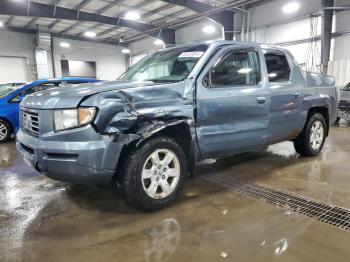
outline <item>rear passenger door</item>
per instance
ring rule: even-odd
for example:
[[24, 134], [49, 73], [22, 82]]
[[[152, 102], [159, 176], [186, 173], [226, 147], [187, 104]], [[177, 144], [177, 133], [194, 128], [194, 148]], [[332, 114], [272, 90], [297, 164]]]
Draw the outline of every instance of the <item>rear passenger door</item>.
[[281, 141], [287, 140], [300, 132], [295, 128], [299, 125], [297, 123], [300, 110], [302, 90], [303, 85], [300, 81], [300, 84], [297, 77], [295, 77], [295, 67], [292, 60], [284, 51], [276, 50], [270, 50], [263, 50], [268, 74], [270, 94], [271, 95], [270, 102], [270, 108], [269, 145]]
[[262, 77], [262, 66], [263, 56], [261, 51], [254, 48], [237, 48], [227, 47], [218, 52], [211, 60], [199, 77], [197, 81], [197, 86], [196, 129], [199, 147], [202, 158], [219, 157], [263, 148], [265, 145], [268, 131], [269, 95], [269, 90], [264, 84], [266, 79]]

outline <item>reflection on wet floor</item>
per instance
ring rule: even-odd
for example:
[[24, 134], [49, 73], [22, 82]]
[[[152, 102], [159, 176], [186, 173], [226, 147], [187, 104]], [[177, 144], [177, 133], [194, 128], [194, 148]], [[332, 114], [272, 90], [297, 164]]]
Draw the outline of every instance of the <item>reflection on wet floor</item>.
[[218, 173], [252, 183], [278, 188], [339, 206], [350, 207], [349, 172], [350, 140], [348, 127], [334, 127], [323, 153], [317, 158], [301, 158], [296, 155], [290, 143], [282, 143], [269, 148], [266, 152], [244, 154], [216, 161], [205, 162], [200, 167], [196, 178], [189, 180], [179, 200], [171, 207], [155, 213], [142, 213], [127, 207], [112, 188], [99, 189], [68, 185], [45, 178], [23, 164], [17, 157], [13, 142], [0, 145], [0, 261], [197, 261], [276, 261], [347, 261], [349, 254], [350, 234], [301, 215], [271, 206], [261, 201], [249, 198], [237, 193], [228, 191], [217, 185], [204, 180], [200, 176]]

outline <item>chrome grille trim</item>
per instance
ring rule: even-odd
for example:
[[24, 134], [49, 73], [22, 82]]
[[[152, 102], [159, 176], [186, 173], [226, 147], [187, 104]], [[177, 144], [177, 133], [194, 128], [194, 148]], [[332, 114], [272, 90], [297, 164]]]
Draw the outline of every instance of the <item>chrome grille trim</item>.
[[21, 109], [22, 119], [22, 126], [24, 130], [30, 134], [35, 136], [38, 137], [39, 135], [39, 114], [37, 111], [33, 110], [28, 110], [23, 108]]

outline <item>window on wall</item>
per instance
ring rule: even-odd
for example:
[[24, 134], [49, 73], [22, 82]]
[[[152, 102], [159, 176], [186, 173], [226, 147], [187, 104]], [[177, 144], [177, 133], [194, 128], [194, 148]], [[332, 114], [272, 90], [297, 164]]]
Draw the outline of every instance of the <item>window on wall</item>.
[[288, 61], [286, 57], [282, 52], [280, 53], [274, 53], [276, 52], [271, 53], [267, 52], [265, 55], [265, 57], [267, 68], [269, 80], [271, 82], [288, 82], [290, 78], [291, 70]]
[[258, 53], [254, 51], [235, 51], [225, 56], [212, 70], [210, 75], [211, 79], [211, 84], [213, 87], [236, 86], [252, 86], [257, 85], [261, 81], [261, 77], [259, 59]]

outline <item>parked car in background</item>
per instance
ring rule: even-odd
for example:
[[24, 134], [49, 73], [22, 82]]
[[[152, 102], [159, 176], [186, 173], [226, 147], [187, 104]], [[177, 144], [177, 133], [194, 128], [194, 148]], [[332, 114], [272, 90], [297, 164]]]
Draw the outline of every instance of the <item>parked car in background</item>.
[[0, 97], [2, 93], [2, 92], [8, 88], [12, 88], [11, 87], [13, 88], [24, 85], [26, 83], [20, 82], [8, 82], [4, 83], [0, 83]]
[[9, 83], [0, 85], [0, 143], [6, 141], [10, 138], [13, 133], [17, 132], [19, 125], [19, 104], [23, 99], [27, 95], [40, 91], [58, 87], [76, 85], [76, 84], [97, 82], [97, 79], [85, 78], [57, 78], [55, 79], [44, 79], [31, 82], [26, 84], [14, 83]]
[[305, 157], [320, 154], [329, 131], [329, 126], [335, 122], [338, 109], [338, 90], [332, 77], [302, 71], [290, 52], [282, 48], [252, 43], [241, 43], [225, 41], [219, 41], [208, 44], [189, 44], [162, 50], [149, 55], [131, 67], [118, 81], [102, 83], [98, 88], [87, 85], [69, 89], [63, 88], [53, 95], [45, 91], [28, 96], [21, 103], [21, 127], [17, 135], [17, 149], [24, 161], [40, 172], [53, 179], [77, 184], [100, 185], [112, 183], [119, 186], [127, 203], [144, 210], [155, 210], [169, 205], [177, 196], [186, 179], [188, 172], [193, 173], [199, 160], [211, 158], [220, 158], [245, 152], [264, 150], [269, 145], [285, 141], [293, 141], [297, 152]]
[[341, 118], [342, 119], [349, 121], [350, 121], [350, 83], [349, 83], [341, 90], [340, 95], [339, 110], [337, 122], [339, 122]]

